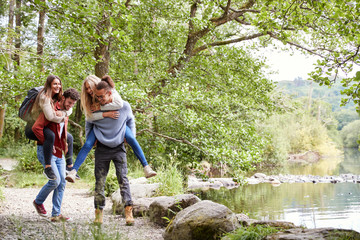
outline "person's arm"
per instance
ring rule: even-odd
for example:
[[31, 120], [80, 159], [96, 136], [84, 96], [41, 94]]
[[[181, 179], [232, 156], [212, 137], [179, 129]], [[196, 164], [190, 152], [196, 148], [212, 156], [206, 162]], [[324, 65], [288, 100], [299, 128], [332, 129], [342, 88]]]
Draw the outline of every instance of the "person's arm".
[[100, 112], [99, 111], [91, 113], [91, 115], [87, 117], [86, 116], [86, 121], [90, 121], [91, 122], [105, 118], [103, 116], [103, 112]]
[[39, 104], [44, 114], [46, 119], [49, 121], [57, 123], [63, 122], [66, 116], [65, 112], [59, 111], [58, 112], [62, 113], [61, 116], [57, 116], [52, 104], [51, 103], [51, 99], [43, 95], [39, 97], [41, 98], [40, 99]]
[[111, 94], [112, 92], [112, 102], [104, 105], [105, 106], [100, 106], [100, 110], [105, 111], [113, 110], [117, 110], [123, 107], [123, 101], [121, 97], [117, 91], [115, 90], [117, 89], [112, 89]]
[[44, 140], [45, 140], [44, 133], [43, 134], [44, 127], [46, 127], [49, 122], [45, 117], [44, 113], [42, 111], [32, 127], [32, 131], [33, 131], [35, 135], [38, 139], [39, 144], [43, 144]]
[[98, 112], [93, 112], [90, 117], [87, 117], [86, 120], [91, 122], [102, 119], [106, 117], [113, 118], [113, 119], [117, 119], [119, 116], [119, 111], [118, 110], [114, 111]]

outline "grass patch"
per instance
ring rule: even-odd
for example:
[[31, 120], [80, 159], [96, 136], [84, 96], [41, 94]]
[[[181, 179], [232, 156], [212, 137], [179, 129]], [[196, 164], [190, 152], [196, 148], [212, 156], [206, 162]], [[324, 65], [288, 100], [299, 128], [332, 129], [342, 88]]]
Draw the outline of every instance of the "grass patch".
[[7, 184], [7, 186], [17, 188], [37, 187], [40, 187], [46, 184], [48, 180], [43, 174], [31, 172], [13, 171], [10, 175]]
[[160, 183], [160, 185], [156, 192], [155, 196], [172, 196], [182, 194], [184, 194], [183, 181], [183, 177], [178, 167], [178, 163], [176, 163], [175, 159], [171, 159], [171, 160], [169, 164], [163, 165], [159, 168], [157, 170], [157, 176], [149, 179], [149, 182], [154, 183]]
[[231, 240], [261, 240], [265, 238], [266, 236], [270, 235], [279, 231], [279, 230], [273, 227], [266, 227], [259, 225], [257, 226], [251, 226], [244, 228], [239, 228], [237, 229], [233, 232], [226, 234], [224, 238], [222, 239]]

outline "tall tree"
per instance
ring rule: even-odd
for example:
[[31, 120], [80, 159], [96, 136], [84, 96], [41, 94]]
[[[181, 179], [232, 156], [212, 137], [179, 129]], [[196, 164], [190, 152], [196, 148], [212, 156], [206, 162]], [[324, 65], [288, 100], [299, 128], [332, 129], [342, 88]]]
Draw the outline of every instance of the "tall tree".
[[102, 18], [101, 19], [96, 26], [96, 35], [101, 36], [96, 39], [97, 44], [94, 51], [94, 56], [96, 60], [95, 69], [95, 75], [101, 78], [103, 76], [107, 74], [108, 74], [109, 70], [110, 56], [110, 50], [111, 42], [107, 36], [109, 36], [110, 26], [110, 19], [109, 12], [104, 11], [102, 14]]
[[20, 60], [21, 42], [21, 4], [21, 0], [16, 0], [16, 12], [15, 17], [16, 25], [15, 30], [16, 34], [15, 41], [15, 49], [14, 60], [16, 63], [18, 68], [20, 65]]
[[[39, 19], [37, 35], [37, 46], [38, 64], [41, 71], [44, 71], [44, 66], [42, 58], [44, 50], [44, 40], [45, 22], [46, 13], [45, 11], [45, 7], [43, 8], [41, 8], [39, 12]], [[41, 0], [42, 3], [44, 3], [44, 7], [46, 2], [45, 0]]]
[[15, 0], [10, 0], [9, 3], [9, 11], [8, 26], [7, 45], [8, 50], [8, 54], [7, 65], [6, 67], [9, 71], [12, 61], [12, 50], [13, 46], [14, 30], [14, 16]]

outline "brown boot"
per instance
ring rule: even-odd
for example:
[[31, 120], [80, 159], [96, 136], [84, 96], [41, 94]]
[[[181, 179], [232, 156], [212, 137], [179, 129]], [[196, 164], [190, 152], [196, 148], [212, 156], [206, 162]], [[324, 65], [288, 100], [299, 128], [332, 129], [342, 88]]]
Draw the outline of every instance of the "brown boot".
[[95, 209], [95, 218], [94, 223], [97, 224], [102, 224], [103, 222], [103, 209]]
[[134, 224], [133, 211], [132, 213], [133, 207], [131, 206], [126, 206], [125, 209], [125, 213], [126, 225], [132, 225]]

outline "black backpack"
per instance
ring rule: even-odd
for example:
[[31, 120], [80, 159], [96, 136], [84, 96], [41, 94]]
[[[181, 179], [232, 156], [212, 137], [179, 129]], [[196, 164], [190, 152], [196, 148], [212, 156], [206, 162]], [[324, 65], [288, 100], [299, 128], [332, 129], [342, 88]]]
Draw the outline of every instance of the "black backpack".
[[30, 115], [32, 107], [38, 94], [43, 88], [43, 86], [39, 87], [35, 87], [29, 90], [19, 109], [19, 111], [18, 116], [23, 120], [27, 122], [31, 121], [32, 120]]

